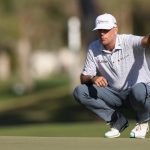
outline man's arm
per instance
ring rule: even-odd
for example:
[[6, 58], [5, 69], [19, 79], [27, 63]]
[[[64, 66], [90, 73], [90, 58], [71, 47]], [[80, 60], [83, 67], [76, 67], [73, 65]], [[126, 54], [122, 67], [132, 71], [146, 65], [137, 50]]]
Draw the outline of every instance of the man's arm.
[[85, 75], [81, 74], [80, 77], [81, 84], [94, 84], [98, 86], [99, 87], [104, 87], [108, 86], [108, 83], [106, 79], [102, 76], [95, 76]]
[[92, 80], [94, 76], [86, 75], [81, 74], [80, 76], [80, 80], [81, 84], [92, 84], [94, 82]]
[[142, 46], [146, 48], [150, 48], [150, 34], [148, 35], [143, 37], [142, 42]]

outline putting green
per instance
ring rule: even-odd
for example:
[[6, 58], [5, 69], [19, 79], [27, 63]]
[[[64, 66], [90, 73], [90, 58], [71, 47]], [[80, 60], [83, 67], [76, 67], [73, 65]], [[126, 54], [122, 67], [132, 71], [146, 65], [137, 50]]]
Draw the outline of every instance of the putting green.
[[105, 138], [101, 138], [77, 137], [33, 137], [5, 136], [1, 136], [0, 139], [0, 149], [3, 150], [117, 150], [115, 149], [122, 150], [140, 150], [145, 149], [143, 150], [148, 150], [150, 146], [150, 139], [139, 139], [121, 138], [109, 139]]

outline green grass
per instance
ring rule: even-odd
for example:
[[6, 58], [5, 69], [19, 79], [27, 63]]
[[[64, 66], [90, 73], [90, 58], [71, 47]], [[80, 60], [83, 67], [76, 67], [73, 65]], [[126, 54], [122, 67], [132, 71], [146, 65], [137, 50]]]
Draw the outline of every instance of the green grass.
[[[0, 84], [0, 125], [4, 125], [28, 123], [37, 123], [54, 121], [58, 120], [65, 121], [61, 119], [64, 119], [68, 121], [68, 116], [66, 118], [64, 113], [66, 113], [71, 110], [73, 110], [72, 108], [75, 103], [70, 92], [71, 92], [70, 87], [70, 82], [68, 77], [69, 76], [61, 74], [63, 75], [59, 75], [43, 80], [35, 81], [35, 86], [32, 92], [21, 95], [17, 95], [11, 91], [10, 92], [11, 86], [11, 82]], [[61, 115], [64, 114], [64, 116]]]
[[140, 149], [148, 150], [150, 145], [150, 139], [144, 139], [146, 140], [137, 139], [121, 138], [111, 139], [94, 137], [88, 138], [90, 137], [19, 137], [13, 136], [11, 137], [0, 137], [0, 148], [3, 150], [49, 150], [142, 150]]
[[29, 125], [6, 127], [1, 127], [0, 130], [0, 135], [7, 136], [31, 136], [56, 137], [91, 137], [103, 135], [102, 134], [103, 131], [104, 133], [105, 127], [103, 123], [96, 122], [98, 123], [70, 123], [64, 124], [66, 123], [58, 124], [53, 124], [33, 125]]
[[149, 134], [145, 140], [139, 139], [132, 139], [128, 136], [130, 131], [133, 127], [135, 123], [131, 121], [130, 120], [130, 125], [123, 133], [119, 138], [111, 139], [104, 138], [104, 134], [108, 129], [108, 128], [104, 122], [98, 121], [96, 122], [90, 122], [92, 123], [87, 122], [81, 123], [59, 124], [27, 125], [22, 126], [0, 127], [0, 148], [3, 150], [10, 150], [8, 149], [15, 150], [142, 150], [140, 149], [148, 150], [150, 146], [150, 143]]
[[[95, 122], [74, 123], [52, 124], [40, 124], [30, 125], [14, 126], [0, 127], [0, 135], [3, 136], [25, 136], [44, 137], [104, 137], [104, 133], [109, 129], [109, 126], [105, 126], [107, 125], [105, 123], [101, 121], [99, 121]], [[130, 126], [121, 134], [120, 138], [128, 138], [129, 136], [130, 130], [134, 127], [135, 123], [136, 122], [130, 121]], [[148, 133], [147, 138], [150, 138], [150, 136]]]
[[50, 90], [60, 87], [65, 86], [69, 86], [70, 84], [69, 77], [65, 74], [61, 74], [61, 77], [60, 75], [56, 75], [46, 79], [36, 80], [33, 81], [34, 86], [32, 91], [28, 93], [25, 93], [21, 95], [16, 94], [14, 90], [14, 85], [17, 85], [15, 84], [19, 82], [17, 81], [12, 81], [12, 79], [7, 81], [8, 82], [0, 82], [0, 102], [3, 101], [5, 101], [17, 98], [19, 99], [20, 98], [28, 96], [29, 98], [29, 96], [34, 94], [34, 95], [38, 93], [38, 92], [42, 92], [46, 90]]

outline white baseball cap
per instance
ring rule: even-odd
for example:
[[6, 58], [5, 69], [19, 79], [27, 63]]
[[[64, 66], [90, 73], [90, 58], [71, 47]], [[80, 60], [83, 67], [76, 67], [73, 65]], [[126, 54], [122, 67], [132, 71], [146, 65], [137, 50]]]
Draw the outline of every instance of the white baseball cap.
[[96, 19], [95, 24], [95, 28], [92, 30], [105, 29], [112, 29], [113, 27], [117, 27], [117, 23], [115, 17], [110, 14], [104, 13], [106, 14], [99, 15]]

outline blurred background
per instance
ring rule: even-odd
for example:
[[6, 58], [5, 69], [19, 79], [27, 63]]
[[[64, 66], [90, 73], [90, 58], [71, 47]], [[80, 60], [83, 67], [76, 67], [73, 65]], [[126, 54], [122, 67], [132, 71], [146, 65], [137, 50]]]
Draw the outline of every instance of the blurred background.
[[90, 121], [96, 121], [100, 120], [94, 115], [75, 102], [72, 96], [72, 92], [75, 86], [79, 84], [79, 79], [88, 45], [91, 41], [97, 38], [95, 32], [91, 31], [94, 28], [96, 16], [103, 13], [110, 13], [114, 15], [118, 21], [119, 33], [128, 33], [140, 35], [147, 35], [150, 31], [150, 14], [149, 9], [150, 1], [148, 0], [95, 0], [0, 0], [0, 127], [7, 126], [15, 126], [31, 124], [60, 123], [66, 123]]

